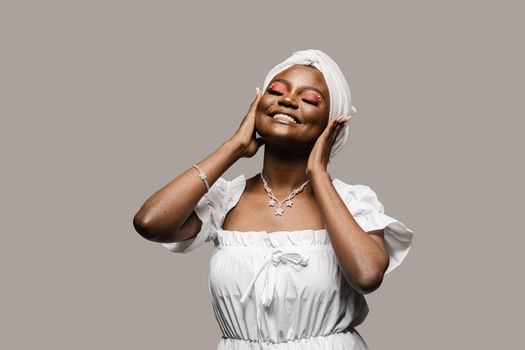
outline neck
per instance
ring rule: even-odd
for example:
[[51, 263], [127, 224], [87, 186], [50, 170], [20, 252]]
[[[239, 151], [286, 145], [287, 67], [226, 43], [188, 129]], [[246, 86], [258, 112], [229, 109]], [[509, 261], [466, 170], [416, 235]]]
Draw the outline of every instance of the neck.
[[[285, 196], [289, 194], [309, 179], [306, 175], [306, 170], [309, 154], [301, 153], [294, 153], [289, 150], [285, 150], [281, 148], [275, 148], [267, 144], [265, 148], [262, 174], [268, 185], [276, 196]], [[311, 192], [311, 186], [309, 182], [302, 191]]]

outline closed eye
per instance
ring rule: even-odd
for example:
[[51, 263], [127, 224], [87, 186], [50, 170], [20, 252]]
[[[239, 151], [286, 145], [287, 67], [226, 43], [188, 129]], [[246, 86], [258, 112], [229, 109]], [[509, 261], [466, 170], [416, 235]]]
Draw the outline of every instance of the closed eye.
[[[280, 96], [284, 94], [283, 93], [279, 91], [271, 89], [269, 91], [270, 95], [271, 94]], [[307, 99], [301, 99], [305, 102], [312, 105], [317, 106], [318, 106], [318, 103], [315, 101]]]
[[318, 103], [314, 101], [306, 99], [303, 99], [304, 102], [305, 100], [305, 102], [313, 105], [316, 106], [318, 105]]

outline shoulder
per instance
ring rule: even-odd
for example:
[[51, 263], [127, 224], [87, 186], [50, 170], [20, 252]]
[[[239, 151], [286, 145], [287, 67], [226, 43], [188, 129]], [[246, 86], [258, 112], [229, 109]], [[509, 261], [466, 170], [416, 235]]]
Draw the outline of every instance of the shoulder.
[[376, 193], [370, 186], [362, 184], [349, 184], [337, 179], [334, 183], [335, 187], [342, 193], [342, 197], [347, 205], [351, 213], [364, 231], [370, 233], [381, 230], [384, 236], [384, 246], [389, 256], [389, 266], [385, 273], [389, 273], [397, 267], [406, 257], [411, 247], [413, 239], [414, 232], [404, 224], [397, 219], [385, 214], [385, 210]]
[[210, 204], [218, 206], [222, 208], [226, 208], [229, 202], [234, 201], [242, 192], [246, 184], [246, 177], [242, 174], [232, 179], [227, 179], [224, 177], [219, 177], [211, 187], [209, 191], [204, 195]]
[[338, 192], [342, 193], [343, 195], [349, 199], [356, 200], [365, 199], [368, 197], [377, 197], [376, 193], [370, 186], [363, 184], [351, 184], [337, 178], [336, 177], [333, 181], [334, 186]]
[[334, 186], [345, 203], [355, 211], [368, 211], [372, 210], [379, 211], [383, 211], [383, 206], [374, 190], [369, 185], [361, 184], [350, 184], [341, 180], [336, 178], [333, 182]]
[[238, 186], [242, 185], [246, 183], [246, 179], [244, 175], [242, 174], [230, 180], [229, 180], [224, 177], [219, 177], [216, 181], [210, 188], [210, 193], [212, 189], [216, 191], [225, 191], [229, 189], [233, 186]]

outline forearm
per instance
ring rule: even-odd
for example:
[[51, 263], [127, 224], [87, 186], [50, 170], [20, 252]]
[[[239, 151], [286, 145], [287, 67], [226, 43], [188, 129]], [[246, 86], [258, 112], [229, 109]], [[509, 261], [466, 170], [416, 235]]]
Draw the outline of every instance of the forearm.
[[369, 290], [381, 282], [384, 272], [388, 265], [388, 256], [369, 235], [359, 225], [353, 217], [343, 200], [339, 195], [333, 185], [328, 172], [321, 170], [312, 173], [311, 180], [315, 195], [321, 211], [325, 225], [330, 237], [336, 257], [347, 280], [353, 287], [359, 290]]
[[[185, 171], [151, 196], [142, 206], [134, 218], [134, 225], [139, 228], [142, 235], [151, 240], [162, 241], [164, 235], [171, 235], [179, 229], [187, 219], [199, 201], [207, 191], [204, 181], [198, 176], [198, 170], [191, 166]], [[206, 175], [210, 188], [223, 173], [241, 157], [240, 147], [236, 142], [229, 140], [222, 144], [208, 156], [196, 164]]]

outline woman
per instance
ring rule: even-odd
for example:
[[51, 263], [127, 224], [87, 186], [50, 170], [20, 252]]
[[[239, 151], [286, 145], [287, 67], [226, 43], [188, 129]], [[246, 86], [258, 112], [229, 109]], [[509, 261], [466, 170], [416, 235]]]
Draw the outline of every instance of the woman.
[[[213, 241], [216, 248], [211, 259], [209, 285], [213, 308], [223, 336], [217, 349], [368, 349], [354, 327], [363, 322], [369, 310], [363, 295], [372, 292], [380, 286], [384, 276], [401, 263], [411, 246], [413, 232], [400, 222], [386, 215], [374, 191], [366, 185], [351, 185], [330, 176], [327, 165], [348, 138], [348, 121], [356, 109], [352, 107], [348, 84], [336, 63], [321, 50], [295, 51], [289, 58], [272, 69], [266, 78], [262, 93], [256, 88], [256, 97], [236, 133], [207, 157], [184, 172], [148, 199], [134, 218], [135, 229], [145, 238], [162, 244], [173, 252], [188, 252], [208, 241]], [[230, 181], [220, 176], [239, 159], [253, 156], [264, 143], [263, 171], [247, 180], [242, 174]]]

